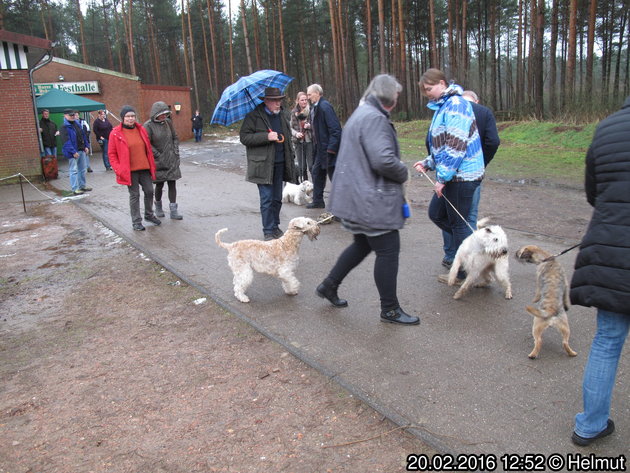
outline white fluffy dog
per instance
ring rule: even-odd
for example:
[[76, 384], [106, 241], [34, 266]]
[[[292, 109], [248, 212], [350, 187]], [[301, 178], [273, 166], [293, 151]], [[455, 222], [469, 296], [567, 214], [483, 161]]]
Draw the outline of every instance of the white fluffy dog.
[[501, 283], [505, 290], [505, 299], [512, 299], [511, 283], [509, 277], [508, 246], [507, 237], [503, 229], [497, 225], [487, 225], [489, 218], [484, 218], [478, 222], [476, 230], [462, 242], [457, 252], [449, 273], [448, 285], [454, 285], [457, 281], [457, 275], [460, 268], [466, 271], [467, 276], [460, 288], [454, 295], [454, 299], [458, 299], [465, 295], [472, 286], [486, 286], [495, 278]]
[[309, 218], [303, 217], [297, 217], [290, 221], [287, 230], [281, 238], [268, 241], [252, 240], [242, 240], [230, 243], [221, 242], [220, 237], [228, 228], [220, 229], [215, 235], [215, 240], [218, 245], [228, 251], [228, 263], [233, 273], [234, 296], [240, 301], [246, 303], [250, 301], [245, 292], [252, 283], [255, 271], [275, 276], [281, 280], [284, 292], [288, 295], [297, 295], [300, 284], [295, 275], [299, 261], [299, 248], [304, 234], [311, 240], [316, 239], [320, 232], [320, 228], [317, 222]]
[[297, 205], [304, 205], [312, 202], [313, 185], [310, 181], [306, 180], [298, 184], [286, 183], [282, 195], [282, 202], [286, 203], [291, 202]]

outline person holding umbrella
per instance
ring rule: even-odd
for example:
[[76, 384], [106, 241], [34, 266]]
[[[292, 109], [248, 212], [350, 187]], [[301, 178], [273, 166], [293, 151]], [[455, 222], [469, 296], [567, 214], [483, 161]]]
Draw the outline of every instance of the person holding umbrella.
[[286, 96], [276, 87], [266, 87], [263, 95], [258, 97], [264, 101], [246, 115], [240, 130], [240, 142], [246, 146], [247, 160], [247, 171], [246, 180], [258, 185], [264, 241], [280, 238], [284, 234], [280, 227], [280, 212], [282, 205], [282, 198], [283, 182], [294, 182], [295, 169], [294, 154], [290, 141], [291, 129], [288, 116], [282, 108], [282, 99]]

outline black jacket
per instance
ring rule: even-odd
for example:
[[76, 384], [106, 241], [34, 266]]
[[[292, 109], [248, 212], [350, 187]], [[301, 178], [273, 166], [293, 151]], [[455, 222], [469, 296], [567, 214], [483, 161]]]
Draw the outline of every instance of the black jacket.
[[484, 160], [484, 166], [487, 166], [494, 157], [500, 144], [495, 118], [491, 110], [486, 106], [471, 102], [472, 107], [481, 141]]
[[342, 130], [339, 120], [331, 104], [322, 97], [316, 107], [312, 107], [313, 113], [311, 121], [313, 132], [313, 136], [315, 159], [320, 159], [323, 168], [335, 166], [337, 153], [340, 145]]
[[56, 137], [55, 135], [58, 130], [57, 126], [51, 119], [46, 119], [42, 117], [40, 120], [39, 125], [42, 130], [41, 133], [43, 146], [50, 148], [56, 147]]
[[598, 126], [586, 157], [585, 191], [588, 202], [595, 208], [587, 231], [582, 241], [575, 263], [575, 271], [572, 278], [570, 296], [572, 303], [630, 315], [630, 97], [628, 97], [621, 110], [603, 120]]

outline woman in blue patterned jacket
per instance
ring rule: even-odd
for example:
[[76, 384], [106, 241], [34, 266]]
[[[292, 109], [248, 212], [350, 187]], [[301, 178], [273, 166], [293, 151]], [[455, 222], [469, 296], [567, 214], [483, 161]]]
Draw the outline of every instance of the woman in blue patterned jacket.
[[[454, 83], [448, 83], [443, 72], [437, 69], [429, 69], [422, 76], [419, 82], [422, 93], [431, 100], [427, 106], [435, 111], [429, 130], [429, 141], [430, 155], [425, 159], [414, 164], [415, 169], [421, 172], [435, 169], [436, 177], [434, 189], [435, 193], [429, 205], [429, 218], [442, 230], [453, 235], [453, 245], [457, 249], [464, 239], [472, 233], [466, 221], [470, 210], [474, 192], [480, 184], [484, 174], [484, 164], [480, 138], [471, 104], [461, 96], [463, 89]], [[440, 275], [437, 280], [447, 283], [448, 275]], [[465, 280], [465, 273], [461, 270], [457, 279]]]

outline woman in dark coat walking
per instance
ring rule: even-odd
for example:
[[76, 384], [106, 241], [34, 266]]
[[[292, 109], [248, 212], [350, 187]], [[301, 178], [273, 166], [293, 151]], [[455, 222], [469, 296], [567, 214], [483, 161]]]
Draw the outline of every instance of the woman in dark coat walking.
[[382, 73], [374, 78], [365, 92], [361, 103], [347, 122], [341, 141], [339, 157], [330, 195], [330, 208], [332, 213], [341, 219], [342, 225], [353, 234], [353, 242], [342, 253], [324, 281], [316, 289], [316, 293], [338, 307], [345, 307], [349, 303], [337, 296], [337, 289], [343, 279], [373, 251], [376, 255], [374, 277], [381, 301], [381, 322], [414, 325], [419, 323], [419, 318], [405, 313], [399, 304], [397, 296], [397, 281], [400, 247], [399, 229], [404, 226], [403, 204], [404, 200], [403, 183], [408, 179], [409, 171], [400, 158], [400, 150], [395, 129], [390, 120], [390, 113], [396, 105], [402, 87], [394, 77]]
[[609, 417], [611, 400], [619, 359], [630, 328], [630, 96], [620, 110], [599, 123], [586, 157], [585, 189], [588, 202], [594, 207], [592, 218], [576, 259], [571, 285], [570, 296], [572, 304], [597, 308], [597, 328], [585, 369], [583, 383], [583, 397], [584, 411], [577, 415], [572, 441], [578, 446], [585, 446], [597, 439], [611, 434], [614, 430], [614, 423]]
[[155, 212], [158, 217], [164, 217], [164, 214], [161, 201], [164, 184], [168, 182], [168, 191], [170, 219], [181, 220], [183, 216], [178, 212], [176, 180], [181, 178], [179, 146], [179, 140], [170, 118], [171, 113], [166, 103], [159, 101], [154, 103], [151, 109], [151, 118], [144, 125], [151, 143], [156, 165], [155, 192]]

